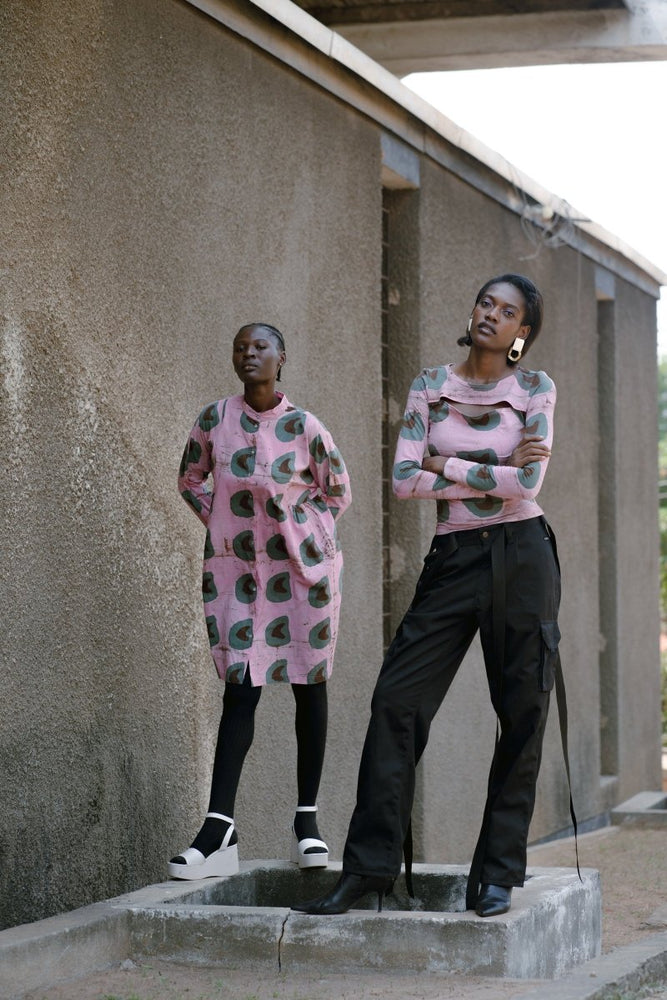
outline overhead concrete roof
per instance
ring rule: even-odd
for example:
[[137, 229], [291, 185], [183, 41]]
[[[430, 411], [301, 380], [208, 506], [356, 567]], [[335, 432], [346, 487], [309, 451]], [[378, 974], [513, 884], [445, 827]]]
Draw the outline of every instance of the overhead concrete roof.
[[296, 4], [324, 24], [331, 27], [386, 68], [400, 76], [417, 71], [491, 68], [562, 63], [667, 60], [667, 0], [295, 0]]
[[384, 23], [396, 21], [410, 21], [437, 18], [449, 19], [463, 17], [469, 18], [493, 15], [508, 16], [527, 13], [569, 12], [573, 11], [626, 8], [626, 0], [471, 0], [398, 0], [294, 0], [298, 5], [315, 17], [328, 25], [360, 23]]
[[338, 32], [324, 26], [288, 0], [246, 0], [242, 6], [227, 0], [185, 0], [190, 4], [256, 45], [315, 83], [370, 117], [383, 127], [387, 136], [393, 136], [420, 154], [430, 156], [466, 181], [523, 217], [526, 213], [539, 224], [539, 218], [566, 222], [567, 233], [562, 241], [657, 297], [661, 285], [667, 285], [667, 275], [619, 238], [580, 213], [440, 112], [404, 85], [398, 79], [340, 36]]

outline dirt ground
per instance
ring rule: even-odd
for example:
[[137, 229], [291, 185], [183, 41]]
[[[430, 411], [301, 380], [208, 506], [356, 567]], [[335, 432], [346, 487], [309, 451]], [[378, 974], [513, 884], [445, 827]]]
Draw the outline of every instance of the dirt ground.
[[[391, 1000], [509, 1000], [535, 988], [536, 981], [503, 980], [438, 973], [385, 974], [375, 971], [330, 975], [258, 972], [241, 969], [183, 966], [156, 960], [127, 960], [122, 966], [75, 982], [27, 994], [23, 1000], [224, 1000], [370, 1000], [375, 997]], [[603, 894], [603, 952], [635, 942], [645, 936], [667, 929], [667, 830], [645, 830], [629, 827], [612, 827], [579, 837], [580, 865], [600, 870]], [[530, 849], [528, 864], [537, 867], [574, 867], [574, 841], [565, 840]], [[667, 982], [640, 994], [652, 1000], [667, 1000]]]
[[[602, 949], [604, 953], [667, 928], [667, 829], [642, 830], [629, 826], [605, 828], [579, 838], [579, 860], [582, 867], [595, 868], [600, 872], [602, 889], [603, 929]], [[528, 865], [551, 867], [574, 867], [574, 841], [569, 839], [529, 849]], [[661, 908], [665, 911], [661, 925], [647, 922]]]

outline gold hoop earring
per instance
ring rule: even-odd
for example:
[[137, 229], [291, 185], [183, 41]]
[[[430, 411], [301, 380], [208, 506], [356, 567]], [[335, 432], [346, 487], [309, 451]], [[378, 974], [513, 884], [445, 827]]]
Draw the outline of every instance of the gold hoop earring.
[[507, 357], [509, 361], [514, 363], [518, 362], [521, 358], [523, 350], [525, 344], [525, 340], [517, 336], [507, 353]]

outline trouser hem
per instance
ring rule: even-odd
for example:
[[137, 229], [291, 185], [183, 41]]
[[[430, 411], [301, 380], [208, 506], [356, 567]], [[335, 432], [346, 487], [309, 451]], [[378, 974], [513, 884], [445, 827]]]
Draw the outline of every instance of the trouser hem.
[[493, 876], [489, 876], [482, 874], [480, 885], [494, 885], [505, 888], [520, 888], [524, 886], [524, 880], [516, 881], [509, 881], [506, 877], [498, 879]]
[[391, 872], [386, 870], [372, 869], [363, 870], [356, 867], [349, 867], [344, 864], [341, 872], [344, 874], [356, 875], [362, 877], [380, 877], [395, 880], [400, 874], [400, 872]]

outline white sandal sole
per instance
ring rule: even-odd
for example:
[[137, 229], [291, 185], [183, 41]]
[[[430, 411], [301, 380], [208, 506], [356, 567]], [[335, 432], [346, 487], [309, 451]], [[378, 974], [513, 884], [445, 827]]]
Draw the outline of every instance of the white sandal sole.
[[187, 863], [183, 864], [168, 862], [168, 873], [170, 878], [185, 880], [196, 880], [213, 877], [221, 877], [233, 875], [239, 873], [238, 845], [233, 845], [214, 852], [206, 858], [197, 849], [189, 848], [181, 854]]
[[230, 841], [234, 833], [234, 822], [233, 818], [220, 813], [208, 812], [205, 818], [212, 818], [224, 821], [229, 824], [220, 848], [207, 857], [195, 847], [189, 847], [178, 855], [184, 859], [184, 863], [176, 863], [171, 860], [168, 864], [168, 873], [170, 878], [185, 880], [196, 880], [213, 877], [225, 877], [239, 873], [238, 844], [230, 845]]
[[[296, 835], [292, 830], [292, 839], [290, 855], [290, 861], [298, 865], [300, 869], [317, 868], [324, 868], [328, 866], [329, 858], [328, 848], [325, 842], [321, 840], [313, 838], [305, 838], [299, 842]], [[322, 850], [309, 854], [305, 853], [308, 849], [314, 847], [324, 848]]]

